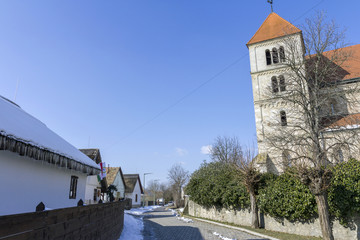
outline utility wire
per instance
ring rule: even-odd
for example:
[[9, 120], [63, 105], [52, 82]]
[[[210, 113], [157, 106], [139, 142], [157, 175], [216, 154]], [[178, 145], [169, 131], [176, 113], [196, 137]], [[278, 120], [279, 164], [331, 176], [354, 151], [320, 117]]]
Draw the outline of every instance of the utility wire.
[[[248, 53], [246, 53], [225, 67], [207, 80], [202, 83], [193, 89], [173, 103], [149, 119], [132, 130], [118, 141], [110, 146], [111, 147], [112, 147], [118, 144], [126, 139], [132, 135], [164, 114], [174, 107], [176, 106], [195, 93], [203, 87], [212, 81], [234, 66], [242, 60], [243, 58], [248, 56]], [[292, 21], [293, 23], [297, 21], [324, 2], [326, 0], [321, 0], [298, 17]]]

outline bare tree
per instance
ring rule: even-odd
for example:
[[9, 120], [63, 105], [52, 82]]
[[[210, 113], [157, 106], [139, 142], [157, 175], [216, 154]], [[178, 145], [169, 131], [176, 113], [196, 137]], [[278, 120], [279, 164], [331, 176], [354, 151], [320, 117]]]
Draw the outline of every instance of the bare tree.
[[[358, 83], [343, 81], [348, 73], [344, 69], [352, 53], [344, 48], [344, 32], [339, 30], [334, 22], [327, 22], [323, 13], [319, 13], [315, 18], [306, 20], [306, 25], [302, 27], [304, 43], [300, 42], [298, 38], [290, 36], [284, 39], [285, 55], [281, 56], [283, 60], [284, 74], [286, 81], [280, 82], [280, 86], [276, 85], [269, 86], [268, 101], [281, 106], [286, 110], [280, 112], [280, 116], [270, 121], [263, 134], [265, 142], [273, 153], [278, 152], [277, 157], [282, 159], [285, 168], [291, 163], [297, 166], [299, 178], [307, 185], [315, 196], [317, 204], [323, 239], [333, 239], [329, 215], [329, 210], [327, 198], [327, 190], [331, 181], [331, 171], [329, 167], [331, 161], [336, 161], [336, 157], [342, 158], [339, 149], [345, 152], [350, 156], [350, 150], [354, 151], [359, 145], [358, 130], [350, 129], [346, 126], [358, 124], [358, 119], [351, 114], [351, 112], [358, 112]], [[284, 91], [278, 90], [282, 87]]]
[[147, 190], [151, 193], [151, 197], [152, 196], [154, 200], [154, 205], [157, 197], [161, 197], [161, 193], [160, 193], [161, 191], [160, 184], [158, 180], [153, 180], [148, 183]]
[[243, 154], [241, 146], [237, 138], [235, 137], [226, 137], [218, 136], [215, 140], [210, 149], [210, 156], [213, 161], [227, 163], [236, 164], [242, 156]]
[[168, 178], [172, 186], [173, 190], [173, 199], [174, 197], [176, 207], [178, 207], [181, 201], [181, 193], [182, 189], [185, 185], [187, 182], [189, 178], [189, 172], [184, 169], [180, 164], [174, 164], [169, 170], [168, 174]]
[[238, 138], [234, 137], [217, 137], [212, 145], [211, 149], [210, 154], [212, 160], [233, 166], [235, 170], [239, 172], [238, 176], [240, 181], [246, 188], [250, 196], [251, 212], [252, 213], [251, 226], [254, 228], [259, 228], [258, 208], [256, 201], [256, 193], [258, 189], [259, 185], [260, 177], [260, 173], [257, 169], [253, 160], [255, 156], [255, 152], [249, 148], [244, 149], [239, 142]]

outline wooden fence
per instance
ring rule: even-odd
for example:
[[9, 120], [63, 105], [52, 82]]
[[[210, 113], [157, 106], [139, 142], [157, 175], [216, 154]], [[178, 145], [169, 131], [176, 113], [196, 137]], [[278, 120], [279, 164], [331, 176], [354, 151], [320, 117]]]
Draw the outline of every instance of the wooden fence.
[[128, 203], [128, 201], [116, 201], [118, 202], [96, 204], [92, 205], [58, 209], [48, 211], [36, 212], [12, 215], [0, 216], [0, 240], [7, 239], [5, 240], [50, 239], [65, 239], [78, 240], [82, 239], [91, 240], [114, 240], [119, 238], [123, 229], [124, 217], [124, 208]]

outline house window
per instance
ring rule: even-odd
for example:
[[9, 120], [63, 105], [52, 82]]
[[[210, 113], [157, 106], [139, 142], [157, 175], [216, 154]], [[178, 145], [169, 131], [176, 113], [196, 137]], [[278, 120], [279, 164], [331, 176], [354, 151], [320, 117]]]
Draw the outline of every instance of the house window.
[[279, 78], [279, 87], [281, 92], [286, 90], [285, 81], [284, 76], [280, 75]]
[[279, 92], [279, 89], [277, 79], [274, 75], [271, 79], [272, 89], [273, 93], [275, 93]]
[[138, 200], [138, 195], [136, 193], [135, 198], [135, 202], [139, 201]]
[[285, 54], [284, 49], [282, 46], [279, 48], [280, 60], [281, 62], [285, 62]]
[[93, 200], [96, 201], [97, 199], [98, 192], [97, 189], [94, 189], [94, 191]]
[[280, 111], [280, 114], [281, 126], [287, 126], [287, 121], [286, 112], [284, 111]]
[[265, 51], [266, 55], [266, 63], [267, 65], [271, 65], [271, 58], [270, 51], [268, 49]]
[[272, 49], [272, 56], [274, 65], [275, 64], [279, 62], [278, 50], [275, 48]]
[[69, 199], [76, 199], [76, 195], [77, 187], [78, 177], [76, 176], [71, 176], [70, 188], [69, 195]]

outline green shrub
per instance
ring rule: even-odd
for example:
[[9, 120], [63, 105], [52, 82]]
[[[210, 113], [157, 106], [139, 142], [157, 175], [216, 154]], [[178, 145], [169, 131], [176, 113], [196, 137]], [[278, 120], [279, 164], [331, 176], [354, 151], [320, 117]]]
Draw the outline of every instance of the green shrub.
[[286, 172], [279, 176], [270, 176], [266, 178], [266, 182], [259, 191], [258, 202], [261, 211], [275, 218], [285, 218], [291, 221], [302, 221], [311, 219], [316, 213], [316, 202], [314, 197], [311, 193], [307, 186], [303, 185], [294, 175], [288, 172]]
[[245, 187], [238, 182], [236, 174], [233, 168], [226, 164], [215, 162], [208, 163], [204, 162], [197, 171], [193, 173], [187, 186], [186, 187], [186, 193], [190, 195], [190, 199], [197, 203], [206, 207], [214, 206], [219, 207], [225, 207], [229, 208], [234, 207], [246, 208], [249, 204], [249, 197]]
[[360, 162], [354, 159], [350, 159], [349, 161], [336, 165], [333, 169], [333, 177], [331, 185], [328, 196], [330, 212], [332, 215], [339, 219], [340, 223], [347, 226], [349, 218], [355, 213], [360, 213]]

